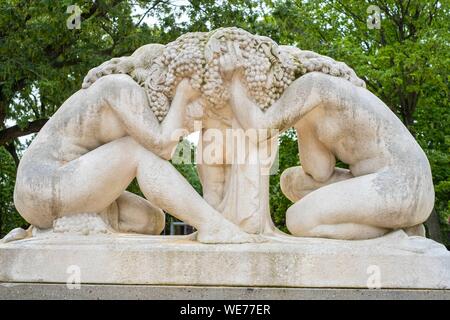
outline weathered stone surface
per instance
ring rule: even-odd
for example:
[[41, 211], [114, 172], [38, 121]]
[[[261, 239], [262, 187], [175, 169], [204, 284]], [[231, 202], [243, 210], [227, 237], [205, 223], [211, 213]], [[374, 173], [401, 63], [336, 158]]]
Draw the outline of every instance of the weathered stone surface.
[[73, 265], [79, 266], [81, 282], [87, 284], [137, 284], [160, 285], [239, 286], [346, 288], [366, 288], [379, 282], [381, 288], [450, 289], [450, 254], [443, 246], [422, 237], [408, 237], [404, 232], [395, 232], [379, 239], [355, 241], [298, 238], [275, 242], [271, 240], [265, 243], [232, 245], [233, 244], [209, 245], [175, 237], [164, 239], [150, 236], [110, 235], [33, 238], [0, 245], [0, 282], [31, 282], [66, 283], [73, 274]]
[[[364, 82], [344, 63], [293, 47], [280, 46], [270, 39], [235, 28], [225, 28], [206, 33], [190, 33], [165, 46], [156, 44], [141, 47], [131, 56], [111, 60], [89, 72], [81, 89], [68, 98], [41, 130], [24, 154], [18, 167], [14, 198], [16, 209], [33, 226], [28, 230], [14, 229], [0, 243], [0, 281], [64, 283], [80, 274], [81, 283], [171, 285], [228, 286], [432, 288], [450, 288], [450, 256], [445, 248], [427, 239], [407, 235], [424, 235], [423, 225], [435, 204], [431, 169], [425, 154], [408, 130], [388, 107], [365, 87]], [[290, 128], [297, 130], [302, 167], [290, 167], [283, 173], [280, 183], [283, 192], [295, 203], [286, 211], [286, 226], [296, 238], [280, 233], [272, 222], [269, 209], [269, 178], [266, 173], [273, 164], [278, 134]], [[181, 137], [196, 130], [201, 131], [197, 165], [203, 192], [203, 199], [169, 161]], [[197, 235], [188, 239], [140, 236], [134, 234], [160, 234], [165, 224], [164, 211], [196, 228]], [[136, 178], [145, 199], [127, 191], [126, 187]], [[239, 143], [229, 145], [228, 130], [235, 134], [241, 132]], [[349, 169], [335, 168], [337, 158], [347, 164]], [[220, 134], [220, 139], [210, 139], [213, 132]], [[205, 152], [213, 146], [216, 152]], [[262, 238], [271, 240], [260, 244]]]

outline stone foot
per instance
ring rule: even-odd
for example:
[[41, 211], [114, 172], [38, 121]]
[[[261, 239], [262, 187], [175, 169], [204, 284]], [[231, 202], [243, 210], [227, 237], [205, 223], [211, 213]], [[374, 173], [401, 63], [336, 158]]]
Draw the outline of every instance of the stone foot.
[[202, 228], [202, 230], [198, 230], [197, 237], [197, 241], [204, 243], [215, 244], [228, 244], [251, 243], [255, 243], [266, 242], [261, 236], [257, 235], [252, 235], [244, 232], [232, 223], [228, 222], [226, 225], [222, 223], [219, 225], [215, 225]]
[[12, 230], [5, 236], [5, 237], [0, 240], [0, 242], [4, 243], [8, 243], [8, 242], [20, 240], [30, 237], [31, 235], [30, 229], [26, 230], [25, 230], [21, 228], [16, 228]]
[[417, 236], [426, 237], [426, 233], [425, 228], [423, 224], [420, 224], [407, 228], [404, 229], [405, 233], [409, 236]]

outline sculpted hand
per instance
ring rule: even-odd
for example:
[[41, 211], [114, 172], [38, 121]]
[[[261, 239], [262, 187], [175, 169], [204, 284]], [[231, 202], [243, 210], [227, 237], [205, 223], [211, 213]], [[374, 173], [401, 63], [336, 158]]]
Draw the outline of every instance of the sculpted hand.
[[187, 110], [187, 116], [192, 119], [195, 120], [199, 120], [203, 118], [204, 112], [204, 108], [203, 103], [205, 102], [201, 99], [196, 99], [188, 105]]
[[201, 91], [193, 88], [190, 83], [190, 79], [184, 78], [186, 79], [181, 80], [177, 86], [176, 91], [176, 95], [180, 95], [185, 99], [190, 102], [200, 97], [201, 93]]
[[222, 75], [225, 80], [230, 80], [233, 76], [235, 72], [243, 68], [243, 59], [238, 45], [230, 41], [227, 44], [227, 52], [222, 55], [219, 59], [219, 64]]
[[82, 88], [86, 89], [92, 85], [95, 81], [104, 76], [111, 74], [126, 74], [132, 70], [133, 66], [133, 61], [128, 57], [124, 57], [120, 58], [114, 58], [101, 64], [101, 65], [94, 68], [89, 71], [83, 81]]

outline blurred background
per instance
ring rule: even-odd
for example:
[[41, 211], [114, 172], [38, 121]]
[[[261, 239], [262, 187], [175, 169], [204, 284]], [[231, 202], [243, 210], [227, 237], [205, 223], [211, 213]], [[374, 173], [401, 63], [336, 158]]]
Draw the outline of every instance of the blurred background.
[[[294, 45], [304, 50], [312, 50], [348, 64], [367, 83], [367, 87], [388, 105], [404, 123], [425, 151], [432, 166], [436, 198], [435, 209], [427, 224], [428, 237], [450, 245], [450, 122], [449, 101], [450, 29], [449, 0], [385, 0], [381, 1], [347, 0], [214, 1], [160, 0], [147, 1], [131, 0], [96, 0], [86, 1], [64, 0], [0, 0], [0, 238], [14, 227], [28, 227], [14, 208], [13, 193], [16, 169], [21, 156], [37, 132], [68, 97], [81, 88], [82, 80], [88, 70], [113, 57], [129, 55], [140, 46], [150, 43], [168, 43], [188, 31], [206, 31], [220, 27], [237, 26], [253, 33], [269, 36], [280, 44]], [[288, 131], [280, 137], [279, 172], [271, 177], [270, 198], [272, 216], [277, 226], [286, 232], [284, 215], [291, 202], [284, 197], [279, 186], [279, 176], [285, 168], [299, 164], [295, 131]], [[194, 164], [176, 164], [177, 169], [185, 176], [198, 192], [202, 192]], [[165, 233], [187, 233], [193, 230], [168, 218]], [[195, 151], [195, 138], [183, 140], [193, 155]], [[138, 186], [134, 181], [128, 189], [140, 194]]]

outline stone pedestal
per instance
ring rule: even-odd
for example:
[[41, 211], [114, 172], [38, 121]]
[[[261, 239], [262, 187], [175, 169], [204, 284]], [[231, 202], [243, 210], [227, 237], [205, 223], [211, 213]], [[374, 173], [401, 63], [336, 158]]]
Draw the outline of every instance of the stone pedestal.
[[207, 245], [183, 238], [122, 235], [70, 236], [46, 236], [0, 244], [0, 282], [59, 283], [76, 282], [78, 277], [82, 284], [163, 285], [193, 286], [224, 286], [306, 288], [366, 288], [370, 287], [416, 289], [450, 289], [450, 254], [443, 246], [424, 238], [407, 236], [402, 230], [378, 239], [359, 241], [348, 241], [301, 238], [278, 240], [268, 237], [267, 243], [231, 245]]

